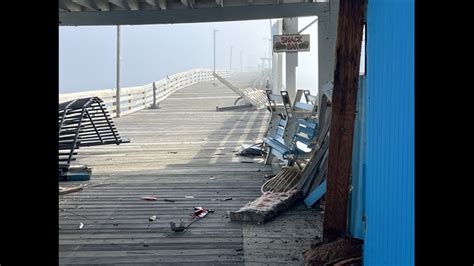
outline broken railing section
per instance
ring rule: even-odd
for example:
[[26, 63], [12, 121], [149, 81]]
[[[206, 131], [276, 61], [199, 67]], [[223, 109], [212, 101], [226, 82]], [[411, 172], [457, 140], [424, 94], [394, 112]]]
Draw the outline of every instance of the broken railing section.
[[58, 146], [59, 152], [59, 180], [88, 180], [90, 177], [91, 169], [85, 166], [74, 166], [70, 163], [76, 160], [77, 151], [80, 147], [113, 144], [117, 145], [131, 142], [127, 139], [121, 138], [102, 100], [97, 97], [89, 97], [70, 101], [59, 104], [58, 128], [59, 128], [58, 136], [59, 140]]
[[[170, 75], [160, 80], [141, 86], [120, 88], [120, 116], [124, 116], [141, 110], [147, 108], [155, 109], [159, 108], [159, 104], [175, 92], [182, 89], [190, 86], [199, 82], [210, 81], [215, 79], [212, 74], [212, 69], [194, 69]], [[91, 97], [100, 97], [112, 115], [117, 113], [117, 97], [115, 89], [108, 89], [104, 90], [88, 91], [83, 92], [59, 94], [59, 102], [64, 102], [77, 99]], [[227, 77], [230, 75], [228, 71], [222, 70], [215, 70], [221, 77]]]
[[[259, 109], [266, 107], [268, 105], [268, 101], [264, 90], [256, 88], [249, 87], [244, 89], [240, 89], [232, 84], [217, 73], [213, 73], [213, 76], [239, 96], [234, 103], [234, 106], [230, 107], [216, 107], [216, 111], [221, 111], [228, 110], [246, 108], [253, 107]], [[240, 105], [236, 105], [241, 98], [248, 102], [248, 104]]]

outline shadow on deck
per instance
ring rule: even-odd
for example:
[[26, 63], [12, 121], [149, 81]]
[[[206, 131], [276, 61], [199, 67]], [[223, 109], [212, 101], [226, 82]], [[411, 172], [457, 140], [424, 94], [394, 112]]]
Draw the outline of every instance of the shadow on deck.
[[[237, 96], [222, 85], [215, 86], [210, 82], [203, 82], [178, 91], [160, 104], [160, 109], [149, 109], [114, 120], [121, 134], [131, 139], [131, 144], [85, 148], [79, 151], [78, 162], [92, 167], [93, 175], [84, 191], [60, 196], [59, 264], [95, 264], [118, 263], [139, 264], [143, 263], [170, 264], [202, 263], [206, 265], [217, 264], [302, 264], [302, 252], [309, 248], [315, 237], [321, 236], [322, 214], [299, 204], [264, 225], [243, 224], [229, 221], [227, 212], [238, 209], [261, 194], [260, 187], [265, 180], [263, 176], [271, 173], [271, 168], [263, 164], [263, 160], [255, 159], [253, 163], [240, 163], [249, 158], [234, 156], [234, 151], [240, 150], [243, 143], [254, 143], [264, 136], [269, 113], [265, 110], [215, 112], [215, 106], [230, 106]], [[169, 222], [182, 220], [188, 223], [195, 205], [216, 211], [192, 225], [184, 234], [170, 231]], [[253, 81], [257, 76], [240, 74], [231, 79], [234, 84], [242, 86]], [[155, 196], [159, 201], [142, 201], [142, 196]], [[158, 216], [156, 221], [147, 220], [152, 215]], [[85, 225], [82, 229], [77, 229], [81, 222]], [[169, 203], [163, 199], [175, 200]], [[226, 197], [233, 200], [223, 201]]]

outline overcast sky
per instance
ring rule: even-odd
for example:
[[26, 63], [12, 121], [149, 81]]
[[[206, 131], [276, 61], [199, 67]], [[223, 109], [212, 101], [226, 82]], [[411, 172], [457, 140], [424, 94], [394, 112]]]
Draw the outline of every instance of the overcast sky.
[[[196, 68], [213, 68], [213, 28], [220, 30], [216, 34], [216, 68], [229, 70], [231, 46], [233, 47], [232, 60], [232, 68], [240, 71], [240, 54], [242, 50], [242, 62], [244, 70], [248, 70], [250, 58], [250, 65], [254, 69], [261, 64], [260, 57], [267, 57], [269, 52], [270, 20], [262, 20], [207, 23], [129, 26], [121, 26], [121, 87], [144, 85], [160, 79], [167, 75]], [[82, 27], [59, 27], [59, 89], [60, 93], [116, 88], [116, 26], [84, 26]], [[316, 23], [303, 33], [311, 35], [311, 52], [299, 53], [299, 65], [297, 71], [297, 88], [309, 88], [317, 86], [317, 27]], [[314, 19], [314, 17], [299, 18], [299, 28], [302, 28]]]

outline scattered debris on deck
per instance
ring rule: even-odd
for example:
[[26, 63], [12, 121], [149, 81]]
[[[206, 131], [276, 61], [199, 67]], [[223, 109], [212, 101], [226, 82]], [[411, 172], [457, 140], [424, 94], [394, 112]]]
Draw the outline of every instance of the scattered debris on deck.
[[334, 241], [326, 242], [321, 242], [312, 246], [311, 249], [304, 252], [305, 261], [305, 265], [362, 265], [362, 251], [363, 241], [358, 239], [350, 238], [341, 238]]
[[[301, 200], [304, 194], [297, 185], [304, 173], [304, 168], [296, 164], [283, 167], [281, 171], [273, 171], [269, 165], [264, 165], [268, 149], [262, 141], [267, 112], [233, 114], [229, 112], [219, 117], [221, 124], [215, 128], [215, 117], [210, 117], [198, 122], [193, 116], [183, 125], [184, 138], [195, 138], [199, 143], [190, 145], [198, 154], [188, 158], [190, 162], [184, 163], [179, 161], [181, 157], [189, 156], [186, 149], [162, 148], [167, 143], [175, 146], [176, 138], [165, 134], [159, 140], [149, 139], [148, 133], [139, 131], [139, 124], [126, 117], [122, 120], [124, 131], [131, 135], [136, 143], [154, 142], [146, 151], [156, 157], [153, 161], [141, 154], [142, 148], [123, 146], [130, 158], [140, 162], [132, 164], [121, 160], [108, 161], [103, 165], [90, 159], [95, 171], [99, 173], [96, 180], [107, 182], [108, 187], [89, 189], [79, 194], [78, 200], [86, 204], [78, 214], [85, 214], [90, 218], [61, 214], [60, 223], [61, 234], [60, 247], [63, 251], [61, 263], [93, 263], [112, 262], [134, 263], [161, 262], [166, 263], [187, 261], [190, 251], [203, 263], [242, 263], [271, 264], [276, 263], [301, 264], [304, 258], [302, 252], [313, 244], [316, 236], [321, 234], [322, 217], [319, 211], [305, 207]], [[162, 116], [144, 115], [141, 123], [158, 124], [168, 122]], [[62, 210], [78, 208], [72, 194], [65, 197]], [[214, 136], [192, 131], [203, 123], [216, 132]], [[252, 143], [241, 146], [243, 131], [256, 129], [248, 135]], [[88, 252], [100, 252], [108, 257], [91, 257], [82, 255]], [[148, 254], [133, 257], [125, 256], [118, 258], [114, 254], [122, 251], [127, 254]], [[174, 110], [182, 110], [182, 104], [170, 101]], [[77, 231], [79, 222], [83, 222], [81, 231]], [[250, 221], [254, 223], [240, 223], [232, 221]], [[181, 93], [195, 93], [184, 89]], [[80, 236], [81, 241], [75, 242], [76, 236]], [[202, 105], [190, 105], [202, 109]], [[235, 124], [239, 120], [249, 122]], [[145, 170], [137, 170], [142, 164]], [[104, 149], [108, 154], [113, 149]], [[201, 145], [201, 141], [207, 141], [206, 145]]]
[[266, 152], [263, 146], [263, 142], [259, 142], [261, 143], [251, 144], [253, 145], [244, 144], [242, 145], [243, 149], [243, 150], [234, 153], [237, 155], [241, 156], [254, 158], [255, 157], [262, 157], [266, 156]]
[[241, 221], [252, 222], [260, 224], [265, 222], [272, 218], [282, 211], [288, 208], [299, 199], [301, 199], [301, 192], [295, 189], [287, 192], [266, 192], [261, 196], [255, 200], [247, 204], [243, 207], [237, 211], [230, 212], [230, 219], [233, 221]]
[[75, 192], [82, 191], [84, 186], [85, 185], [79, 185], [81, 186], [71, 187], [63, 187], [59, 186], [59, 195], [62, 195]]
[[181, 220], [178, 226], [175, 225], [177, 224], [173, 221], [170, 222], [170, 226], [172, 231], [177, 232], [183, 232], [187, 230], [192, 224], [202, 219], [208, 215], [210, 213], [214, 213], [214, 211], [205, 208], [199, 207], [194, 207], [195, 211], [191, 214], [192, 220], [186, 227], [185, 222]]
[[151, 196], [145, 196], [141, 198], [142, 200], [151, 201], [155, 201], [159, 200], [155, 197]]

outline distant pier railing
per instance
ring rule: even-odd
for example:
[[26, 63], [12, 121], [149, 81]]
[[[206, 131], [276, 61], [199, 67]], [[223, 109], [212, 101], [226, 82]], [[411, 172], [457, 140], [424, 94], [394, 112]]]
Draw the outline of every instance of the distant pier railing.
[[[120, 116], [130, 114], [146, 108], [158, 108], [159, 103], [176, 91], [202, 81], [208, 81], [216, 79], [212, 74], [212, 70], [206, 69], [194, 69], [188, 71], [175, 74], [149, 84], [143, 86], [120, 88]], [[99, 90], [73, 93], [59, 94], [59, 102], [63, 102], [75, 99], [90, 97], [98, 97], [103, 100], [109, 112], [116, 114], [116, 89], [107, 89], [105, 90]], [[224, 77], [230, 76], [230, 72], [223, 70], [217, 70], [216, 73]]]

